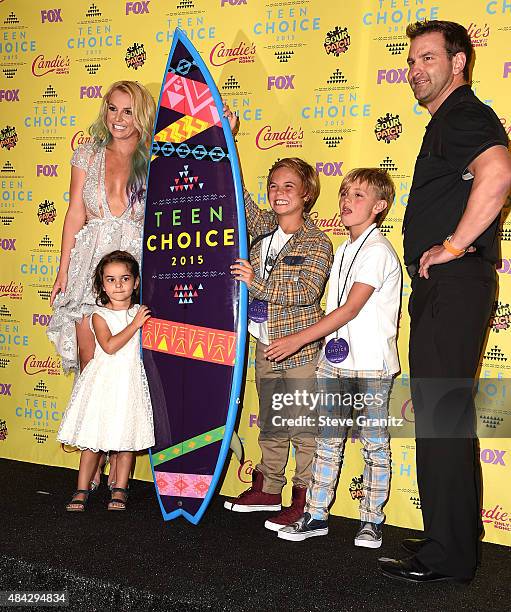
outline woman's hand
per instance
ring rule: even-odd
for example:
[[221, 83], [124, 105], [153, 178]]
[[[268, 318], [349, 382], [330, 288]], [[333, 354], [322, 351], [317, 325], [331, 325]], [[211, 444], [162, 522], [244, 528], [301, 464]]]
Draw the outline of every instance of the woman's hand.
[[236, 259], [234, 264], [230, 267], [231, 273], [235, 279], [246, 283], [247, 287], [250, 287], [255, 276], [254, 270], [249, 261], [244, 259]]
[[224, 103], [223, 110], [223, 116], [227, 118], [233, 135], [234, 137], [238, 133], [240, 122], [239, 124], [239, 119], [237, 115], [231, 111], [228, 105]]
[[146, 322], [151, 316], [151, 312], [149, 308], [145, 305], [141, 305], [136, 314], [132, 322], [136, 329], [140, 329]]
[[274, 341], [270, 345], [265, 351], [265, 355], [268, 360], [279, 362], [295, 353], [302, 348], [303, 344], [300, 339], [298, 332], [284, 337]]
[[50, 306], [53, 306], [54, 301], [56, 297], [59, 293], [65, 294], [67, 286], [68, 277], [67, 273], [59, 271], [56, 279], [54, 283], [50, 297]]

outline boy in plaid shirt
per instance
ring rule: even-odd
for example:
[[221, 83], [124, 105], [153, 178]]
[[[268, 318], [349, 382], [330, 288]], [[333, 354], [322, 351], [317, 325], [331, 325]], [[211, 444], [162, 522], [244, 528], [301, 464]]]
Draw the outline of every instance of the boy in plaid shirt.
[[396, 339], [401, 290], [401, 267], [394, 249], [376, 226], [394, 198], [395, 188], [387, 172], [377, 168], [361, 168], [350, 171], [343, 179], [339, 194], [339, 203], [342, 222], [349, 231], [350, 237], [336, 252], [330, 277], [327, 304], [327, 316], [307, 329], [273, 342], [266, 352], [267, 357], [278, 362], [295, 353], [304, 344], [327, 337], [316, 375], [318, 380], [320, 433], [313, 461], [311, 482], [308, 489], [304, 514], [298, 521], [279, 530], [278, 537], [293, 541], [328, 534], [328, 509], [333, 499], [351, 417], [359, 433], [365, 465], [363, 477], [363, 497], [360, 503], [360, 527], [355, 538], [355, 545], [377, 549], [382, 542], [383, 507], [388, 498], [390, 479], [390, 445], [388, 429], [388, 402], [393, 376], [399, 369]]
[[[265, 351], [273, 340], [286, 334], [297, 332], [320, 320], [323, 316], [320, 301], [332, 262], [333, 252], [331, 241], [311, 220], [309, 214], [319, 195], [320, 188], [318, 174], [309, 164], [298, 158], [285, 158], [276, 162], [270, 170], [267, 181], [267, 192], [271, 210], [260, 210], [245, 189], [244, 194], [248, 231], [252, 238], [249, 261], [239, 259], [231, 268], [234, 277], [246, 283], [249, 291], [249, 332], [257, 339], [256, 352], [256, 384], [259, 397], [259, 415], [261, 460], [252, 473], [252, 487], [235, 499], [227, 500], [224, 505], [230, 511], [245, 512], [281, 510], [281, 491], [286, 482], [284, 474], [291, 443], [295, 452], [295, 473], [293, 478], [292, 505], [264, 523], [266, 528], [276, 530], [299, 519], [303, 512], [307, 487], [309, 483], [317, 429], [310, 426], [293, 426], [275, 427], [272, 420], [272, 398], [279, 392], [293, 393], [297, 391], [311, 393], [315, 390], [315, 370], [321, 343], [317, 341], [308, 342], [291, 356], [278, 362], [270, 362], [265, 356]], [[227, 108], [226, 115], [234, 128], [237, 120]], [[298, 407], [288, 407], [288, 415], [298, 412]]]

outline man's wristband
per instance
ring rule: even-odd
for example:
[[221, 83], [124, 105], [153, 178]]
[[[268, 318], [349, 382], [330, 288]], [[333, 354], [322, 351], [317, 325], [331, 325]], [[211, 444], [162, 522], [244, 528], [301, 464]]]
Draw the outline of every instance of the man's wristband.
[[459, 249], [455, 247], [451, 244], [450, 239], [452, 238], [452, 234], [444, 240], [443, 245], [443, 246], [448, 252], [456, 257], [459, 257], [465, 254], [467, 249], [466, 248], [460, 249]]

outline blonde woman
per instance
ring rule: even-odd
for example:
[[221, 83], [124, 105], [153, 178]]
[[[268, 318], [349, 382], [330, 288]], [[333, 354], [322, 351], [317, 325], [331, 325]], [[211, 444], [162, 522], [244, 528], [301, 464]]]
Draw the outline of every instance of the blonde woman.
[[119, 81], [112, 84], [103, 98], [98, 117], [89, 130], [91, 141], [80, 146], [75, 152], [71, 161], [70, 199], [63, 226], [60, 266], [51, 294], [50, 303], [53, 307], [53, 315], [48, 330], [48, 335], [62, 359], [64, 371], [82, 371], [94, 355], [95, 343], [89, 319], [95, 305], [92, 284], [93, 273], [102, 256], [115, 250], [127, 251], [133, 255], [140, 264], [146, 178], [155, 113], [155, 104], [151, 95], [141, 84], [131, 81]]

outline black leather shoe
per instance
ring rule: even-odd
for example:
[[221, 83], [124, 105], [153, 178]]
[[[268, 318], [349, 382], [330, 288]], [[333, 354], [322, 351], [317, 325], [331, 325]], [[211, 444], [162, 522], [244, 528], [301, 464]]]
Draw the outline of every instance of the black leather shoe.
[[404, 539], [401, 543], [401, 547], [406, 551], [413, 554], [417, 554], [421, 549], [429, 540], [426, 538], [410, 538]]
[[427, 568], [418, 560], [414, 556], [406, 559], [401, 560], [382, 558], [378, 560], [379, 567], [383, 574], [388, 577], [406, 582], [421, 583], [428, 583], [446, 581], [458, 582], [466, 584], [470, 582], [472, 578], [466, 579], [462, 579], [443, 575]]

